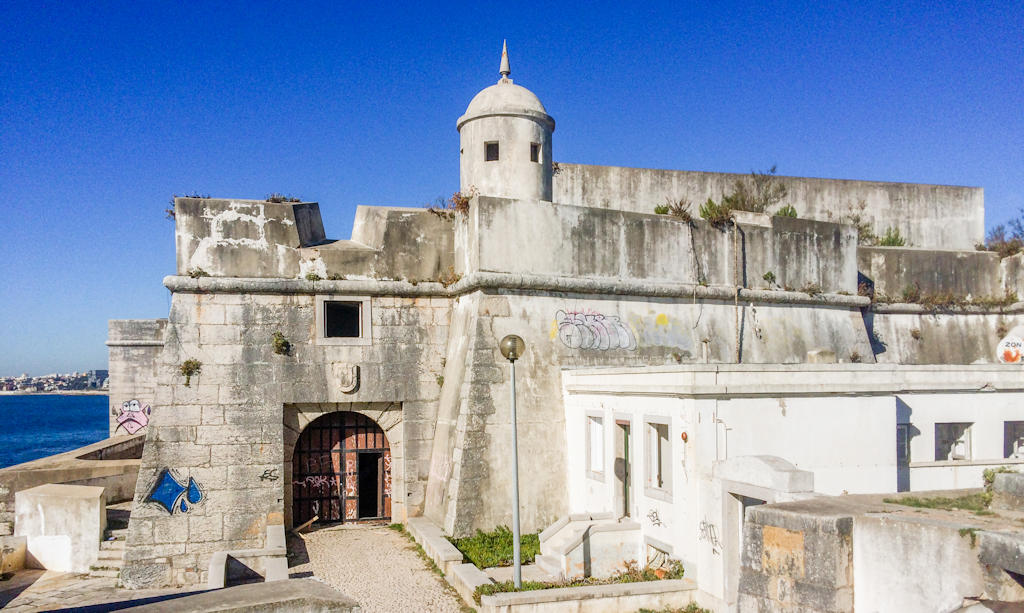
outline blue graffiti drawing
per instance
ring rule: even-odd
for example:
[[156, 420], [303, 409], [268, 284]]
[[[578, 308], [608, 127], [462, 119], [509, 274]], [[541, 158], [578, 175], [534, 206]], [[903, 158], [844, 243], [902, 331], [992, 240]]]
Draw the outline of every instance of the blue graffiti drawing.
[[160, 504], [169, 514], [173, 514], [176, 508], [183, 513], [190, 511], [190, 506], [201, 502], [206, 496], [199, 485], [193, 478], [189, 477], [187, 486], [181, 484], [169, 469], [165, 468], [162, 472], [146, 501]]

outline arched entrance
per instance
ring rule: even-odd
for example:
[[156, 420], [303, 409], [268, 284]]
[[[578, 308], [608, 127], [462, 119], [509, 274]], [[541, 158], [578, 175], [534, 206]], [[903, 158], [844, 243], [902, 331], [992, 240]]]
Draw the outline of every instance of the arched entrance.
[[391, 453], [385, 433], [373, 420], [355, 412], [334, 412], [317, 418], [304, 429], [297, 440], [292, 460], [292, 496], [293, 522], [298, 525], [318, 516], [318, 522], [350, 522], [375, 519], [391, 519]]

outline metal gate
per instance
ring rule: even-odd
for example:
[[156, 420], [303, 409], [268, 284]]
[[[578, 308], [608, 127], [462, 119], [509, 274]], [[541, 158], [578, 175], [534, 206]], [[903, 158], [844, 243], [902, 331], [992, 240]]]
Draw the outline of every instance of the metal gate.
[[309, 424], [302, 432], [296, 444], [292, 465], [293, 481], [293, 516], [296, 526], [317, 516], [320, 523], [354, 521], [391, 518], [391, 456], [387, 439], [382, 429], [372, 420], [360, 414], [351, 412], [337, 412], [322, 416]]

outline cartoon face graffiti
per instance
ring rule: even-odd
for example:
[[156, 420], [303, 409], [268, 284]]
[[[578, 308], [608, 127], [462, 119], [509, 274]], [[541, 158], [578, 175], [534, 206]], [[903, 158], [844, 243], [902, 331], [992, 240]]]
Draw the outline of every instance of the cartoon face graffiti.
[[148, 425], [151, 408], [149, 405], [142, 406], [138, 400], [134, 399], [123, 403], [120, 409], [116, 409], [112, 411], [118, 423], [118, 429], [123, 428], [129, 434], [134, 434]]

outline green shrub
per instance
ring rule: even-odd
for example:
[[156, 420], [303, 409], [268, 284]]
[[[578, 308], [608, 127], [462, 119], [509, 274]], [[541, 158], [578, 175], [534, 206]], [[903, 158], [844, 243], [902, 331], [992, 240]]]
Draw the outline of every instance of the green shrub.
[[[468, 560], [481, 569], [492, 567], [509, 566], [513, 565], [513, 536], [511, 530], [505, 526], [500, 526], [491, 531], [486, 533], [480, 530], [473, 536], [457, 539], [449, 539], [459, 549]], [[537, 533], [520, 535], [521, 563], [526, 564], [532, 563], [539, 552], [539, 537]]]
[[764, 274], [762, 278], [770, 285], [774, 285], [776, 281], [776, 277], [773, 271], [769, 271]]
[[667, 215], [670, 209], [668, 205], [656, 205], [654, 208], [654, 213], [660, 215]]
[[1004, 473], [1016, 473], [1018, 471], [1007, 466], [1001, 466], [996, 468], [988, 468], [983, 471], [983, 480], [985, 491], [991, 493], [993, 490], [995, 478], [997, 474]]
[[699, 213], [700, 217], [708, 221], [714, 226], [725, 226], [732, 222], [733, 218], [732, 211], [730, 207], [724, 204], [719, 204], [709, 197], [706, 202], [699, 207]]
[[195, 359], [187, 359], [179, 366], [179, 373], [186, 377], [184, 385], [190, 387], [191, 376], [200, 374], [201, 372], [202, 363]]
[[197, 267], [189, 270], [188, 272], [188, 276], [194, 279], [205, 277], [210, 277], [209, 273], [202, 269]]
[[787, 190], [785, 186], [779, 183], [775, 176], [776, 166], [772, 166], [769, 170], [762, 172], [751, 172], [749, 176], [738, 178], [734, 181], [732, 192], [723, 196], [722, 204], [732, 210], [739, 210], [757, 213], [764, 213], [787, 196]]
[[786, 217], [797, 218], [798, 216], [796, 209], [792, 205], [787, 204], [779, 209], [774, 213], [774, 216]]
[[898, 228], [897, 228], [891, 226], [886, 229], [885, 235], [878, 240], [878, 245], [883, 246], [901, 247], [906, 245], [906, 241], [902, 236]]
[[314, 272], [310, 272], [305, 275], [305, 280], [313, 282], [319, 281], [324, 279]]
[[292, 347], [291, 343], [286, 338], [280, 331], [275, 331], [272, 336], [272, 345], [274, 353], [280, 355], [289, 355]]

